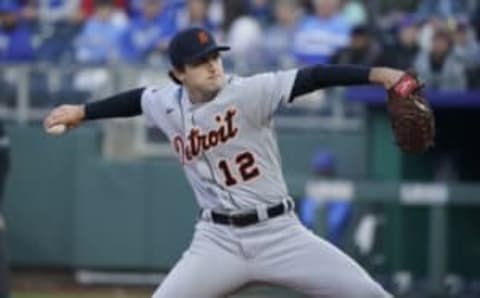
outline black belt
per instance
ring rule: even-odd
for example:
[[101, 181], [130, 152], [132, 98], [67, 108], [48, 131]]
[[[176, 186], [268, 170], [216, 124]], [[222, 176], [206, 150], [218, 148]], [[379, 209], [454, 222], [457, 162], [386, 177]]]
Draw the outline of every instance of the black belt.
[[[261, 221], [257, 212], [244, 213], [231, 215], [223, 214], [212, 211], [211, 214], [212, 221], [219, 224], [230, 225], [238, 227], [243, 227], [255, 224]], [[267, 214], [268, 218], [273, 218], [277, 216], [281, 215], [293, 209], [293, 204], [289, 199], [286, 204], [282, 203], [267, 208]]]

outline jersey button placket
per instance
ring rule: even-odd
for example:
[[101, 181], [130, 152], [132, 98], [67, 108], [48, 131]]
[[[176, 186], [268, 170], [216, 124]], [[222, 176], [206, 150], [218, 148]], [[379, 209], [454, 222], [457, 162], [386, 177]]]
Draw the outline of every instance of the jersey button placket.
[[[220, 193], [218, 193], [218, 182], [215, 175], [215, 171], [209, 159], [206, 151], [201, 148], [200, 153], [196, 160], [197, 164], [197, 172], [201, 178], [204, 183], [209, 183], [217, 186], [210, 188], [215, 195], [218, 202], [222, 207], [226, 208], [224, 200], [220, 199], [222, 197]], [[196, 120], [195, 112], [193, 111], [189, 114], [191, 121], [192, 126], [203, 131]]]

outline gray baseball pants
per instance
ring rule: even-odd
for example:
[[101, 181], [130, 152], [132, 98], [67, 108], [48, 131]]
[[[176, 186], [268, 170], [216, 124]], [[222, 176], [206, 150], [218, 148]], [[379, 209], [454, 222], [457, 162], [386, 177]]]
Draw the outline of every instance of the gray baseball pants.
[[282, 215], [250, 226], [240, 228], [213, 223], [207, 219], [201, 219], [197, 224], [191, 245], [153, 295], [153, 298], [195, 298], [226, 297], [250, 283], [264, 283], [286, 287], [310, 297], [361, 298], [392, 297], [361, 268], [355, 261], [331, 244], [315, 235], [304, 227], [293, 212]]

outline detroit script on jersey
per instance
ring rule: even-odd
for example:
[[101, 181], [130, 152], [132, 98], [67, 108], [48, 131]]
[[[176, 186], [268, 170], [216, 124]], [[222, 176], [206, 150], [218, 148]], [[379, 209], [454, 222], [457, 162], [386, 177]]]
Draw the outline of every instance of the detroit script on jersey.
[[214, 117], [219, 126], [215, 129], [204, 132], [199, 127], [191, 128], [188, 134], [186, 143], [181, 136], [175, 136], [173, 139], [173, 145], [175, 150], [179, 155], [182, 161], [186, 159], [190, 161], [195, 157], [197, 157], [202, 151], [206, 151], [222, 143], [226, 143], [237, 135], [238, 129], [235, 125], [234, 118], [237, 113], [236, 108], [231, 108], [226, 111], [224, 115], [217, 115]]
[[174, 150], [178, 155], [187, 178], [194, 191], [197, 201], [201, 208], [230, 211], [239, 210], [247, 210], [259, 204], [275, 204], [289, 197], [281, 168], [280, 156], [275, 135], [272, 116], [281, 104], [289, 104], [290, 95], [297, 71], [291, 70], [256, 75], [244, 78], [233, 76], [228, 78], [226, 84], [214, 99], [205, 103], [195, 104], [191, 102], [185, 89], [172, 83], [162, 88], [146, 88], [142, 96], [142, 109], [147, 121], [160, 129], [169, 139]]

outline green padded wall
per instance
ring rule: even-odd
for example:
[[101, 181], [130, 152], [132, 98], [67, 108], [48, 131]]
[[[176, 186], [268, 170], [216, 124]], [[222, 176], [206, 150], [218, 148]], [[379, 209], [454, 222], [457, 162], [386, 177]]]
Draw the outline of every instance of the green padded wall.
[[340, 176], [355, 179], [363, 179], [367, 176], [366, 139], [363, 131], [351, 132], [330, 133], [319, 131], [283, 131], [277, 135], [278, 139], [279, 147], [282, 157], [282, 163], [284, 175], [292, 195], [297, 196], [303, 195], [305, 183], [311, 176], [312, 169], [311, 164], [312, 157], [319, 148], [327, 149], [332, 151], [336, 157], [337, 171]]
[[161, 161], [111, 162], [102, 161], [90, 164], [82, 169], [83, 173], [78, 183], [78, 195], [75, 207], [75, 264], [82, 267], [135, 268], [169, 268], [188, 245], [193, 231], [197, 208], [193, 200], [193, 195], [176, 160], [163, 160]]
[[383, 108], [370, 108], [368, 111], [368, 156], [368, 166], [370, 170], [371, 178], [383, 180], [397, 180], [401, 178], [401, 154], [397, 147], [395, 146], [390, 127], [390, 122]]
[[[96, 126], [89, 126], [70, 133], [64, 137], [56, 138], [45, 135], [40, 127], [12, 127], [10, 131], [13, 155], [12, 170], [7, 189], [6, 202], [6, 212], [10, 228], [9, 239], [12, 262], [17, 265], [36, 265], [111, 268], [164, 268], [172, 266], [190, 242], [198, 210], [191, 190], [176, 159], [158, 159], [124, 162], [103, 160], [100, 154], [101, 133]], [[361, 134], [345, 133], [338, 136], [327, 133], [287, 131], [279, 134], [280, 149], [283, 154], [284, 172], [292, 193], [296, 196], [302, 196], [305, 182], [310, 176], [310, 162], [312, 156], [320, 145], [329, 148], [337, 154], [339, 172], [346, 176], [363, 176], [366, 169], [363, 156], [365, 144]]]
[[9, 254], [16, 265], [40, 265], [63, 266], [71, 263], [74, 238], [72, 233], [73, 223], [71, 219], [74, 213], [75, 185], [76, 170], [79, 166], [78, 161], [92, 156], [92, 151], [99, 151], [92, 148], [97, 144], [98, 132], [90, 130], [80, 130], [75, 134], [68, 135], [63, 138], [53, 138], [44, 134], [41, 128], [14, 127], [8, 130], [12, 140], [12, 168], [8, 179], [5, 202], [5, 213], [8, 226], [8, 240], [10, 244]]

